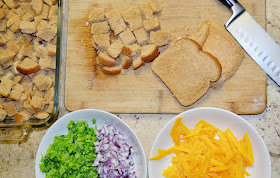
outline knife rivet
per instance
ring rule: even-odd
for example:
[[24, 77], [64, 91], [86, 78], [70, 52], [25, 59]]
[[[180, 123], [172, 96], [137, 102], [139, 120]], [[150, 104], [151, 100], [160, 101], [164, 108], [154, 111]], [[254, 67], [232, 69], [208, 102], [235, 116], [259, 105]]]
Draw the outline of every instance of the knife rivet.
[[274, 65], [274, 62], [272, 61], [270, 61], [267, 66], [270, 68]]
[[280, 72], [278, 72], [277, 77], [280, 77]]
[[276, 66], [271, 70], [275, 73], [280, 69], [278, 68], [280, 67]]
[[263, 60], [264, 63], [268, 62], [270, 59], [270, 57], [266, 56]]
[[246, 44], [247, 43], [249, 43], [249, 41], [250, 41], [248, 37], [245, 39]]

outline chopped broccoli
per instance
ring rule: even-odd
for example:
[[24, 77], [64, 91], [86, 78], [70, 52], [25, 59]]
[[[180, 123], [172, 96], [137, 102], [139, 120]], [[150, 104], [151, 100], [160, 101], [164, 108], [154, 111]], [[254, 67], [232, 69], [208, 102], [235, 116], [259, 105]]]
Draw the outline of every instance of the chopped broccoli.
[[[42, 157], [40, 167], [41, 171], [46, 173], [46, 177], [62, 177], [60, 178], [69, 177], [73, 177], [88, 178], [86, 177], [98, 178], [98, 174], [95, 167], [91, 166], [96, 157], [96, 153], [94, 153], [95, 146], [93, 143], [97, 141], [98, 139], [95, 134], [95, 131], [97, 131], [97, 128], [89, 128], [88, 124], [84, 121], [80, 121], [76, 123], [71, 119], [67, 127], [70, 132], [66, 135], [56, 136], [54, 141], [49, 147], [45, 156]], [[95, 123], [95, 121], [92, 122]]]

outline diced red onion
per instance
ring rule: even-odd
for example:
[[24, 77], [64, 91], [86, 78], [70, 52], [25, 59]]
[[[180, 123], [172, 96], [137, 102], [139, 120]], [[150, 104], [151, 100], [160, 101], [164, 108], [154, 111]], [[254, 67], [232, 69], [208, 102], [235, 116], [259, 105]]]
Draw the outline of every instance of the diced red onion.
[[97, 154], [96, 158], [91, 166], [97, 167], [98, 174], [102, 178], [135, 178], [136, 176], [134, 169], [134, 164], [132, 156], [136, 153], [132, 146], [128, 145], [126, 142], [125, 136], [121, 133], [116, 131], [115, 127], [106, 123], [101, 129], [97, 131], [96, 135], [100, 141], [94, 143], [95, 147], [95, 151]]
[[44, 45], [43, 41], [39, 41], [39, 43], [41, 46], [45, 46]]

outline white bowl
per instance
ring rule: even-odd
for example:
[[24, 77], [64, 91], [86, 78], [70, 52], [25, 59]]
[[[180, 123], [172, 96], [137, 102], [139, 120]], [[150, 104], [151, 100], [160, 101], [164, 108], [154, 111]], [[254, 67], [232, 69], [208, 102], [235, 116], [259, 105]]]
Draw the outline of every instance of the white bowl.
[[35, 174], [37, 178], [45, 177], [47, 175], [41, 172], [39, 166], [42, 155], [45, 155], [49, 145], [53, 143], [55, 136], [68, 134], [67, 124], [72, 120], [76, 121], [80, 120], [86, 120], [89, 126], [93, 128], [92, 120], [96, 118], [96, 123], [98, 130], [106, 123], [111, 124], [115, 126], [117, 130], [124, 134], [127, 140], [128, 144], [134, 147], [136, 153], [133, 158], [135, 164], [134, 168], [136, 173], [136, 176], [140, 178], [145, 178], [147, 175], [147, 166], [146, 159], [143, 148], [138, 138], [128, 125], [114, 115], [103, 111], [91, 109], [86, 109], [84, 110], [79, 110], [68, 114], [62, 117], [51, 126], [46, 133], [43, 138], [39, 146], [36, 157], [35, 168]]
[[[231, 112], [222, 109], [214, 108], [199, 108], [195, 109], [189, 110], [178, 115], [168, 122], [160, 132], [156, 138], [156, 139], [151, 150], [150, 157], [157, 155], [158, 148], [165, 149], [169, 148], [174, 145], [171, 138], [170, 133], [176, 119], [182, 116], [182, 122], [189, 128], [194, 128], [197, 123], [201, 120], [203, 120], [212, 124], [218, 128], [224, 131], [228, 128], [233, 132], [233, 134], [239, 138], [243, 138], [244, 134], [247, 132], [249, 136], [252, 146], [254, 158], [255, 162], [253, 166], [246, 169], [252, 176], [248, 176], [251, 178], [271, 178], [271, 166], [270, 157], [266, 146], [263, 140], [256, 130], [245, 120], [241, 117]], [[171, 162], [171, 157], [176, 154], [172, 154], [160, 160], [153, 161], [149, 161], [149, 166], [148, 170], [149, 178], [163, 178], [162, 173], [167, 167], [172, 165]]]

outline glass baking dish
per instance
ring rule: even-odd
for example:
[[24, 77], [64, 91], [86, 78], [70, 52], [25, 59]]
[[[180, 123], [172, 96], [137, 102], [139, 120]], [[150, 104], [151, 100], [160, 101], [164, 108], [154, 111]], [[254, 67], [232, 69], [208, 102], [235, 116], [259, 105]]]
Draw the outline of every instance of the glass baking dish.
[[14, 118], [7, 118], [2, 121], [0, 121], [0, 143], [8, 143], [21, 142], [25, 141], [28, 137], [31, 131], [36, 128], [45, 128], [51, 125], [57, 118], [59, 110], [58, 102], [59, 86], [60, 61], [61, 36], [62, 18], [62, 0], [58, 0], [57, 5], [58, 5], [57, 24], [57, 29], [56, 56], [56, 63], [54, 85], [54, 96], [53, 100], [54, 102], [54, 106], [53, 111], [47, 118], [43, 119], [30, 118], [29, 120], [22, 122], [16, 122]]

